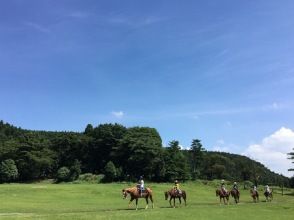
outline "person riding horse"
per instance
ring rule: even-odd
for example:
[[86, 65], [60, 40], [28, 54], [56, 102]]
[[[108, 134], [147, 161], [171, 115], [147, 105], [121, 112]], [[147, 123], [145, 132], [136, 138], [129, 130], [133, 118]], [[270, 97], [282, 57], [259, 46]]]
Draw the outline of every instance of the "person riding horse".
[[176, 193], [177, 194], [181, 194], [182, 192], [180, 189], [180, 187], [178, 181], [179, 180], [175, 180], [174, 185], [174, 189]]
[[266, 201], [271, 201], [273, 198], [272, 191], [268, 185], [266, 185], [265, 188], [264, 196], [266, 197]]
[[233, 190], [237, 190], [235, 191], [239, 194], [238, 186], [236, 182], [234, 182], [233, 186]]
[[225, 187], [225, 182], [223, 179], [221, 182], [221, 189], [222, 193], [226, 195], [228, 193]]
[[139, 192], [140, 192], [140, 196], [142, 197], [142, 193], [144, 192], [144, 183], [143, 176], [140, 176], [137, 187]]
[[271, 193], [271, 190], [269, 186], [267, 184], [265, 187], [265, 192], [269, 194]]
[[252, 185], [254, 186], [252, 187], [253, 189], [253, 193], [254, 191], [257, 195], [258, 193], [258, 191], [256, 185]]
[[238, 189], [238, 186], [236, 182], [234, 182], [233, 187], [231, 191], [231, 196], [234, 198], [235, 202], [235, 203], [239, 203], [240, 193]]
[[258, 202], [259, 200], [259, 195], [256, 185], [253, 185], [250, 191], [252, 197], [254, 202]]

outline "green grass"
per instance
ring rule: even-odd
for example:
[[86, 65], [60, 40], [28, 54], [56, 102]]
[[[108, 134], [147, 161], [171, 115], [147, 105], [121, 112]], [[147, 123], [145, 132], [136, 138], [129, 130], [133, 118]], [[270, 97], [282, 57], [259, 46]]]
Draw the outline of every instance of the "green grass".
[[135, 211], [135, 204], [128, 210], [128, 200], [122, 200], [121, 189], [128, 186], [128, 184], [6, 184], [0, 185], [0, 219], [55, 219], [97, 219], [101, 220], [112, 219], [150, 219], [154, 220], [165, 219], [201, 220], [216, 219], [220, 220], [225, 219], [252, 220], [257, 219], [286, 220], [291, 219], [294, 215], [294, 196], [283, 196], [279, 194], [274, 194], [274, 201], [266, 203], [263, 196], [260, 197], [260, 202], [256, 204], [252, 203], [248, 190], [241, 192], [240, 204], [235, 205], [231, 197], [230, 201], [230, 205], [220, 205], [219, 200], [215, 195], [215, 187], [198, 183], [190, 183], [182, 184], [181, 188], [186, 190], [188, 198], [186, 207], [183, 205], [176, 208], [170, 208], [168, 201], [164, 200], [163, 192], [168, 189], [171, 188], [172, 184], [146, 184], [154, 190], [155, 209], [151, 209], [145, 210], [145, 200], [139, 199], [139, 210]]

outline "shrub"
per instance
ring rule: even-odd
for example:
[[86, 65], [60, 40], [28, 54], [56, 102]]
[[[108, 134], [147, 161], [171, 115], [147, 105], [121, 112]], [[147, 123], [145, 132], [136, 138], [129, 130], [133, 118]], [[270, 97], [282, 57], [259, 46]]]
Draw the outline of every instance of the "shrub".
[[62, 167], [58, 169], [57, 174], [56, 181], [58, 182], [69, 181], [70, 179], [70, 170], [66, 167]]
[[78, 179], [79, 176], [81, 172], [81, 163], [77, 160], [75, 160], [73, 164], [70, 168], [70, 181], [74, 181], [74, 180]]
[[104, 181], [107, 182], [111, 182], [117, 177], [117, 173], [116, 168], [112, 161], [109, 161], [106, 165], [104, 169], [105, 170], [104, 172], [105, 176]]
[[9, 159], [2, 161], [0, 165], [0, 182], [9, 182], [14, 180], [17, 179], [18, 175], [18, 170], [15, 164], [14, 160], [10, 159]]

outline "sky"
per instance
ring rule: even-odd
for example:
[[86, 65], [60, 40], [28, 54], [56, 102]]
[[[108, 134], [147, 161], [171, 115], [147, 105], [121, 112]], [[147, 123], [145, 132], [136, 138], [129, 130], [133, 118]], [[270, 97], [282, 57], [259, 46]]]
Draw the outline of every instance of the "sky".
[[294, 175], [286, 170], [293, 166], [286, 156], [294, 147], [294, 40], [294, 2], [290, 0], [277, 1], [269, 0], [192, 0], [181, 1], [171, 0], [127, 0], [121, 1], [109, 0], [105, 1], [93, 0], [16, 0], [0, 1], [0, 119], [13, 125], [27, 129], [55, 131], [83, 131], [88, 123], [94, 126], [104, 123], [119, 123], [127, 127], [138, 126], [155, 127], [161, 136], [164, 147], [172, 140], [178, 140], [183, 148], [189, 148], [193, 139], [200, 139], [205, 149], [246, 155], [262, 163], [273, 171], [289, 176]]

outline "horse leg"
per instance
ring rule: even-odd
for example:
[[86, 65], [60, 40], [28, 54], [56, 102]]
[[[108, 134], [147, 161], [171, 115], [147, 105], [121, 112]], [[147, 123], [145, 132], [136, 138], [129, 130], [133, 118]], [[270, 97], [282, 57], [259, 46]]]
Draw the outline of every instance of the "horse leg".
[[173, 198], [174, 206], [173, 206], [175, 209], [175, 197]]
[[181, 197], [179, 197], [179, 202], [181, 206]]
[[133, 198], [131, 198], [128, 205], [128, 208], [130, 208], [130, 206], [131, 202], [135, 199]]
[[172, 198], [171, 196], [169, 201], [171, 208], [172, 206], [171, 202]]
[[152, 208], [154, 208], [154, 205], [152, 195], [150, 195], [150, 199], [152, 204]]
[[138, 197], [136, 200], [136, 210], [138, 210]]
[[148, 197], [145, 198], [146, 202], [146, 206], [145, 209], [148, 209], [148, 205], [149, 201], [148, 202]]

